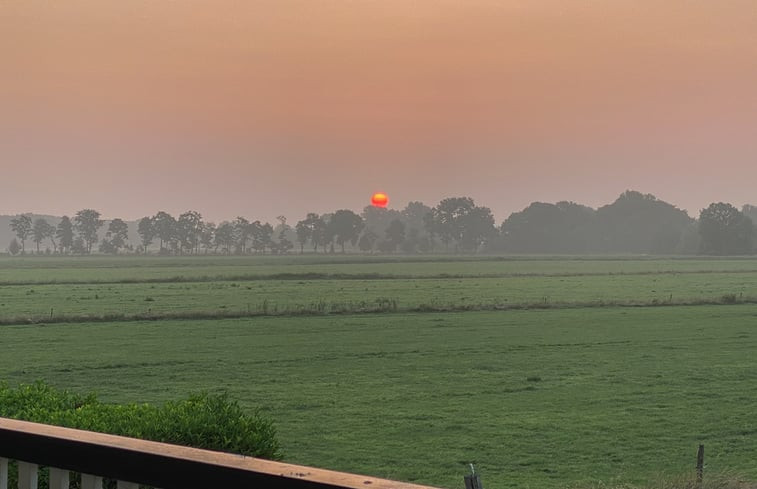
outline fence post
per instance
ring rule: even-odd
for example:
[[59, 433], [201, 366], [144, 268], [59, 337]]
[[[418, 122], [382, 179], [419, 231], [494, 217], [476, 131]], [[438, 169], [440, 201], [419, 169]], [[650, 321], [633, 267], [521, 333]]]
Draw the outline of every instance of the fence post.
[[697, 473], [697, 484], [701, 486], [703, 479], [704, 455], [704, 445], [700, 444], [698, 448], [697, 457], [697, 463], [696, 467]]
[[471, 470], [471, 475], [464, 476], [465, 489], [483, 489], [480, 476], [476, 474], [474, 469], [473, 464], [470, 464]]

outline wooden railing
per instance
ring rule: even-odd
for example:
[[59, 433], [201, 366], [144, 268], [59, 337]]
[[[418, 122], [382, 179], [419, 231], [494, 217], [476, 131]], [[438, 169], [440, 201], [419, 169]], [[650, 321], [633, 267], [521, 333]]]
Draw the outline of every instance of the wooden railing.
[[37, 489], [38, 466], [50, 466], [50, 489], [69, 489], [69, 472], [81, 473], [81, 489], [102, 489], [103, 478], [118, 480], [118, 489], [136, 489], [140, 484], [165, 489], [380, 489], [434, 489], [425, 486], [288, 464], [236, 455], [98, 433], [0, 418], [0, 489], [8, 489], [8, 460], [18, 461], [18, 489]]

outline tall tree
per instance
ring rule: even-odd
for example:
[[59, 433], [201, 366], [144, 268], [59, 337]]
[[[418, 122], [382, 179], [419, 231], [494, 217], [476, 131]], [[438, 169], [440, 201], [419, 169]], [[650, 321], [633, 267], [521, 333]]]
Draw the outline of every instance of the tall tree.
[[84, 243], [86, 253], [91, 253], [92, 245], [98, 241], [97, 233], [99, 229], [103, 225], [103, 221], [100, 219], [101, 215], [98, 211], [91, 209], [84, 209], [79, 211], [78, 211], [74, 218], [74, 227]]
[[200, 242], [205, 251], [206, 255], [210, 249], [214, 247], [214, 239], [216, 231], [216, 225], [212, 222], [208, 222], [203, 224], [200, 237]]
[[61, 253], [65, 253], [71, 251], [74, 241], [73, 224], [68, 216], [63, 216], [58, 224], [55, 234], [57, 238]]
[[302, 252], [305, 244], [308, 240], [312, 244], [314, 252], [317, 252], [319, 246], [325, 246], [326, 242], [326, 237], [325, 233], [326, 229], [326, 224], [323, 217], [320, 216], [316, 213], [308, 213], [305, 219], [298, 222], [295, 228], [298, 242], [300, 243]]
[[214, 241], [215, 249], [221, 248], [224, 253], [229, 254], [231, 253], [231, 248], [233, 245], [235, 240], [234, 231], [234, 226], [231, 222], [224, 221], [219, 224], [215, 230]]
[[611, 204], [600, 207], [596, 212], [593, 235], [590, 241], [590, 251], [656, 254], [671, 254], [676, 253], [683, 236], [690, 227], [693, 221], [686, 212], [649, 194], [628, 190], [623, 193]]
[[179, 243], [180, 250], [186, 250], [192, 253], [196, 253], [199, 246], [200, 236], [203, 223], [201, 213], [194, 211], [188, 211], [180, 215], [176, 223], [176, 232]]
[[723, 255], [732, 255], [751, 254], [753, 250], [753, 244], [754, 226], [751, 219], [730, 204], [720, 202], [712, 204], [701, 211], [699, 219], [699, 230], [701, 237], [701, 252], [706, 254]]
[[263, 224], [259, 221], [254, 221], [251, 225], [253, 241], [252, 246], [255, 251], [260, 253], [264, 253], [267, 247], [271, 248], [273, 243], [272, 238], [274, 230], [273, 226], [268, 223]]
[[594, 224], [595, 209], [570, 202], [548, 203], [534, 202], [521, 211], [512, 213], [501, 225], [502, 250], [518, 253], [583, 253], [587, 252]]
[[159, 240], [160, 248], [160, 252], [163, 253], [166, 245], [176, 241], [176, 220], [168, 213], [160, 210], [153, 218], [153, 223], [155, 235]]
[[311, 242], [313, 246], [313, 249], [316, 254], [320, 245], [323, 249], [325, 253], [326, 247], [329, 241], [327, 233], [327, 224], [325, 216], [319, 216], [316, 214], [312, 224]]
[[101, 251], [108, 253], [116, 254], [128, 244], [128, 224], [122, 220], [117, 218], [112, 220], [109, 224], [105, 239], [102, 244]]
[[298, 221], [295, 226], [295, 230], [298, 242], [300, 246], [300, 253], [303, 254], [305, 244], [310, 240], [312, 233], [312, 229], [308, 226], [307, 219]]
[[253, 234], [253, 227], [245, 217], [238, 216], [233, 223], [234, 231], [234, 235], [238, 252], [245, 255], [247, 251], [247, 246]]
[[33, 225], [31, 216], [27, 215], [21, 215], [12, 219], [10, 225], [11, 228], [21, 242], [21, 254], [25, 253], [25, 242], [31, 234]]
[[352, 211], [345, 209], [335, 211], [328, 224], [327, 234], [331, 236], [341, 248], [343, 254], [345, 251], [345, 243], [349, 242], [354, 246], [357, 242], [364, 225], [363, 219]]
[[[36, 218], [34, 221], [31, 233], [33, 242], [36, 244], [36, 253], [40, 254], [40, 246], [41, 242], [48, 238], [54, 238], [55, 228], [43, 218]], [[55, 243], [53, 240], [53, 244], [55, 247]]]
[[143, 217], [139, 222], [137, 231], [140, 236], [142, 248], [144, 253], [147, 254], [148, 247], [151, 245], [154, 240], [155, 236], [155, 228], [153, 218], [148, 216], [149, 217]]
[[456, 250], [461, 249], [471, 251], [475, 251], [490, 237], [496, 234], [493, 217], [489, 208], [476, 206], [474, 200], [468, 197], [445, 198], [426, 215], [426, 228], [428, 232], [439, 237], [447, 250], [450, 244], [454, 243]]

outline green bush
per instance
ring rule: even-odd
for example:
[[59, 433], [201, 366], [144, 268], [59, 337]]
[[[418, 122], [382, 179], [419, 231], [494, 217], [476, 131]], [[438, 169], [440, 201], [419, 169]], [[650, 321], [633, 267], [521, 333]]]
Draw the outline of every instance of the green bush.
[[81, 395], [55, 389], [42, 382], [12, 388], [0, 382], [0, 417], [17, 419], [175, 444], [270, 459], [281, 459], [281, 454], [273, 424], [256, 412], [249, 414], [225, 394], [196, 394], [184, 400], [168, 402], [162, 405], [138, 404], [117, 405], [100, 402], [94, 394]]

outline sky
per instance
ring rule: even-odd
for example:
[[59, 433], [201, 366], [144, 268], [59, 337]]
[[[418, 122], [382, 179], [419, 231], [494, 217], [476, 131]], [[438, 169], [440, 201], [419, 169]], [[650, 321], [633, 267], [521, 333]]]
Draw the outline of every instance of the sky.
[[448, 196], [469, 196], [492, 209], [498, 222], [534, 201], [574, 201], [596, 207], [613, 201], [625, 189], [654, 194], [695, 216], [712, 201], [757, 204], [757, 3], [750, 0], [79, 0], [0, 0], [0, 215], [27, 212], [62, 215], [93, 207], [109, 218], [135, 219], [163, 210], [176, 214], [192, 209], [215, 221], [241, 216], [272, 221], [281, 214], [295, 222], [309, 213], [364, 208], [374, 190], [388, 193], [392, 209], [418, 200], [432, 206]]

